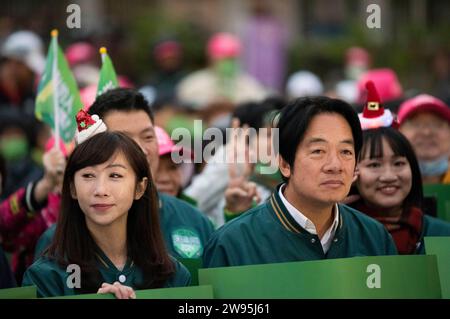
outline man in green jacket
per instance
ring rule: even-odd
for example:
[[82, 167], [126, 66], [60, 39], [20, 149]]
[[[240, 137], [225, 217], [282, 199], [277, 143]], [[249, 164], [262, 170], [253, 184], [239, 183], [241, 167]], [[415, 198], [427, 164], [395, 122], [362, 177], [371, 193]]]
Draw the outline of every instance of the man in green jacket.
[[362, 144], [362, 135], [358, 116], [351, 106], [342, 101], [325, 97], [301, 98], [290, 102], [281, 112], [277, 126], [279, 130], [279, 168], [285, 183], [280, 184], [267, 202], [247, 212], [223, 226], [213, 234], [205, 249], [203, 260], [205, 267], [215, 267], [340, 258], [359, 256], [388, 255], [397, 253], [393, 240], [382, 224], [347, 206], [338, 203], [346, 197], [353, 181], [357, 156]]

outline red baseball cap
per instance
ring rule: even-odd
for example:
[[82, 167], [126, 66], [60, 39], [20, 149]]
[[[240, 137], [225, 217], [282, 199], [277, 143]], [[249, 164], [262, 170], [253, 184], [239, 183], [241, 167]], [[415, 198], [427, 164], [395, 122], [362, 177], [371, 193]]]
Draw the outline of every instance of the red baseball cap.
[[430, 95], [426, 94], [421, 94], [405, 101], [400, 105], [398, 113], [398, 118], [400, 125], [404, 123], [404, 121], [413, 115], [419, 112], [429, 111], [436, 114], [440, 117], [446, 120], [450, 123], [450, 108], [441, 100]]

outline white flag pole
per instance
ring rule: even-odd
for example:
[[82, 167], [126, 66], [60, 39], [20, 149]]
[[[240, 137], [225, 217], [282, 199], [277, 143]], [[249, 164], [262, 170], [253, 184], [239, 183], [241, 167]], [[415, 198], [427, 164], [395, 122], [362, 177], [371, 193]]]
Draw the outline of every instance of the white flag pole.
[[101, 55], [102, 64], [103, 64], [107, 51], [106, 47], [101, 47], [99, 50], [99, 51]]
[[60, 131], [59, 114], [58, 99], [59, 101], [58, 90], [59, 77], [58, 70], [58, 43], [57, 45], [58, 30], [55, 29], [50, 32], [53, 39], [52, 43], [53, 43], [52, 51], [53, 49], [53, 54], [52, 77], [53, 99], [54, 118], [55, 124], [54, 136], [55, 134], [54, 148], [59, 148], [60, 140]]

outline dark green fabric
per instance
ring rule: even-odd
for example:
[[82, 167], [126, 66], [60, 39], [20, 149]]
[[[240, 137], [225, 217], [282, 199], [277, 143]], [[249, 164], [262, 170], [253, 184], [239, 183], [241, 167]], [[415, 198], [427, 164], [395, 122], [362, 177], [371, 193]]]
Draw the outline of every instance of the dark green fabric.
[[180, 198], [178, 199], [182, 200], [195, 207], [198, 207], [198, 205], [197, 201], [193, 198], [182, 192], [182, 193], [179, 194], [177, 198]]
[[17, 287], [16, 286], [16, 281], [10, 268], [9, 263], [1, 247], [0, 248], [0, 289]]
[[225, 223], [227, 223], [232, 220], [238, 217], [244, 213], [244, 212], [233, 213], [229, 212], [225, 209], [224, 210], [224, 217]]
[[422, 233], [420, 243], [419, 241], [418, 246], [416, 254], [425, 254], [424, 237], [433, 237], [450, 236], [450, 223], [437, 218], [432, 217], [428, 215], [424, 215]]
[[[37, 287], [37, 296], [42, 297], [65, 296], [79, 294], [76, 290], [67, 286], [67, 279], [73, 272], [68, 272], [54, 261], [44, 256], [36, 261], [25, 273], [22, 285], [27, 286], [33, 285]], [[143, 278], [141, 270], [133, 264], [131, 260], [128, 260], [122, 271], [118, 270], [110, 260], [103, 253], [99, 253], [98, 258], [98, 268], [105, 282], [111, 284], [119, 280], [120, 275], [125, 275], [125, 281], [120, 282], [124, 285], [137, 289], [142, 282]], [[189, 272], [181, 263], [174, 259], [172, 259], [175, 264], [175, 273], [165, 284], [162, 288], [178, 287], [189, 286], [191, 277]]]
[[[167, 249], [171, 255], [177, 258], [201, 258], [206, 244], [214, 230], [214, 227], [208, 218], [193, 206], [181, 200], [171, 196], [159, 193], [159, 197], [161, 202], [160, 208], [161, 226]], [[57, 225], [53, 225], [43, 234], [36, 245], [35, 256], [35, 260], [40, 257], [42, 253], [50, 244]]]
[[361, 256], [390, 255], [398, 254], [393, 240], [382, 224], [367, 216], [345, 205], [339, 205], [340, 222], [329, 250], [325, 255], [318, 236], [310, 234], [301, 228], [287, 211], [276, 191], [267, 202], [245, 213], [226, 224], [215, 232], [206, 247], [203, 259], [204, 268], [213, 267], [232, 266], [297, 261], [315, 260]]

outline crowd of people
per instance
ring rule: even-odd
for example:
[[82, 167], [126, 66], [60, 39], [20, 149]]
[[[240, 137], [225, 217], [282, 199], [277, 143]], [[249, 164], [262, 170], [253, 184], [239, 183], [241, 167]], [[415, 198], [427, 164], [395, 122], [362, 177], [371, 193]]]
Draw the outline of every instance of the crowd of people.
[[[45, 63], [42, 40], [30, 30], [12, 33], [1, 45], [0, 63], [0, 288], [34, 285], [40, 297], [93, 293], [113, 294], [118, 298], [136, 298], [134, 290], [191, 285], [191, 275], [183, 263], [184, 259], [201, 259], [205, 268], [366, 256], [406, 254], [424, 254], [424, 236], [450, 236], [450, 222], [437, 218], [436, 207], [425, 205], [424, 184], [450, 184], [450, 96], [433, 96], [431, 92], [407, 95], [393, 69], [371, 67], [373, 57], [363, 48], [349, 47], [344, 78], [329, 88], [311, 70], [300, 70], [288, 76], [283, 89], [279, 75], [251, 66], [244, 72], [242, 53], [245, 43], [233, 34], [222, 32], [213, 35], [205, 46], [210, 65], [189, 74], [182, 67], [182, 44], [172, 37], [156, 43], [151, 52], [158, 69], [147, 82], [136, 85], [124, 75], [119, 75], [119, 87], [95, 96], [99, 73], [94, 46], [87, 42], [73, 43], [64, 52], [77, 82], [83, 106], [75, 119], [78, 131], [70, 144], [56, 139], [50, 127], [34, 118], [34, 108], [37, 84]], [[179, 127], [191, 132], [192, 144], [199, 144], [202, 151], [215, 147], [209, 157], [194, 162], [196, 150], [182, 146], [170, 136]], [[68, 287], [66, 266], [77, 264], [81, 270], [81, 286]], [[210, 127], [228, 137], [219, 143], [202, 135]], [[203, 120], [200, 134], [193, 124], [197, 119]], [[262, 146], [275, 161], [265, 161]], [[180, 163], [174, 160], [178, 153], [186, 159]], [[228, 155], [242, 155], [242, 162]], [[251, 50], [258, 50], [256, 39]]]

